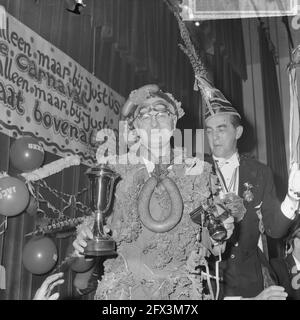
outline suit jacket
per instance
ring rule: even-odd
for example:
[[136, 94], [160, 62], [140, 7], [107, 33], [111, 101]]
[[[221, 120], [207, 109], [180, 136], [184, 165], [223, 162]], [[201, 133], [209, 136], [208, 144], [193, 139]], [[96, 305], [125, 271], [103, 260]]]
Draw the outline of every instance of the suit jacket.
[[288, 254], [286, 258], [282, 258], [270, 259], [270, 263], [272, 267], [275, 272], [277, 279], [278, 285], [283, 286], [288, 294], [287, 300], [300, 300], [300, 286], [299, 282], [300, 276], [300, 272], [296, 268], [296, 264], [292, 254]]
[[256, 207], [262, 202], [261, 209], [265, 231], [267, 235], [273, 238], [280, 238], [285, 235], [292, 222], [281, 211], [280, 207], [281, 205], [276, 197], [272, 173], [270, 168], [255, 160], [242, 156], [240, 157], [239, 178], [239, 196], [242, 197], [246, 188], [244, 184], [248, 182], [253, 186], [252, 191], [254, 198], [251, 202], [244, 202], [247, 211], [242, 221], [235, 224], [234, 233], [227, 242], [225, 251], [223, 255], [223, 260], [220, 264], [220, 269], [223, 279], [223, 291], [221, 296], [233, 296], [254, 297], [264, 289], [262, 271], [262, 262], [271, 270], [266, 260], [264, 261], [258, 246], [258, 242], [260, 234], [259, 227], [259, 220], [256, 211]]

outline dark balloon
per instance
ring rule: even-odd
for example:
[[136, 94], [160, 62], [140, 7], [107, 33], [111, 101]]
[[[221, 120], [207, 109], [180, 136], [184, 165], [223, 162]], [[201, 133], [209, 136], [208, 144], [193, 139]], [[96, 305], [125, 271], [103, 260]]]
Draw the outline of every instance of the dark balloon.
[[7, 176], [0, 178], [0, 214], [7, 216], [14, 216], [19, 214], [24, 211], [27, 206], [29, 202], [29, 193], [25, 183], [14, 177]]
[[46, 237], [34, 237], [24, 246], [23, 253], [23, 264], [26, 269], [30, 272], [34, 274], [44, 274], [50, 271], [55, 265], [57, 263], [58, 257], [57, 249], [55, 243], [50, 238]]
[[44, 160], [44, 151], [42, 146], [39, 141], [35, 138], [29, 137], [23, 137], [16, 140], [12, 145], [10, 149], [10, 160], [14, 167], [24, 172], [29, 172], [39, 168], [42, 164]]
[[[95, 259], [92, 258], [86, 259], [83, 257], [76, 257], [70, 265], [70, 268], [74, 271], [78, 273], [82, 273], [87, 271], [91, 269], [94, 265], [95, 263]], [[72, 245], [72, 244], [68, 247], [67, 251], [67, 255], [71, 254], [72, 253], [74, 249]]]
[[71, 264], [70, 268], [74, 271], [78, 273], [82, 273], [87, 271], [91, 269], [94, 265], [95, 264], [95, 260], [93, 259], [86, 259], [82, 257], [79, 257], [74, 260], [75, 261]]

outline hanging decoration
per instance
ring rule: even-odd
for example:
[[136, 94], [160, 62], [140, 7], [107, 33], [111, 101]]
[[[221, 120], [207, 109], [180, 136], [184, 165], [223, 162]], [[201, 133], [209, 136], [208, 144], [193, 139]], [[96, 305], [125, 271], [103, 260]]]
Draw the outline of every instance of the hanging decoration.
[[44, 160], [44, 150], [39, 140], [33, 137], [21, 137], [15, 141], [12, 145], [10, 149], [10, 160], [14, 167], [23, 172], [28, 172], [36, 169], [40, 167]]
[[24, 246], [23, 253], [22, 258], [23, 256], [23, 264], [26, 269], [30, 272], [34, 274], [44, 274], [50, 271], [54, 267], [57, 262], [58, 258], [58, 252], [55, 244], [51, 238], [45, 237], [34, 237], [28, 241], [28, 243]]
[[29, 202], [29, 193], [27, 188], [25, 184], [20, 179], [10, 176], [3, 172], [0, 178], [0, 214], [8, 217], [17, 215], [24, 211], [27, 206]]
[[69, 269], [70, 269], [79, 274], [85, 273], [86, 272], [90, 270], [95, 264], [96, 260], [93, 258], [86, 259], [83, 257], [78, 257], [75, 253], [74, 248], [70, 245], [67, 250], [67, 252], [64, 259], [58, 264], [56, 266], [52, 271], [51, 274], [57, 273], [60, 272], [64, 272]]
[[81, 273], [86, 272], [91, 269], [94, 265], [96, 260], [94, 258], [90, 258], [86, 259], [83, 257], [81, 257], [75, 256], [74, 248], [73, 247], [71, 242], [67, 250], [66, 256], [73, 257], [72, 261], [70, 261], [70, 266], [69, 264], [70, 269], [77, 273]]
[[76, 257], [73, 262], [72, 262], [70, 266], [71, 270], [72, 270], [77, 273], [82, 273], [86, 272], [91, 269], [94, 265], [95, 264], [95, 260], [93, 259], [86, 259], [83, 257]]
[[[44, 216], [44, 223], [37, 225], [35, 230], [32, 232], [25, 235], [28, 236], [43, 234], [56, 234], [60, 232], [69, 232], [82, 222], [82, 217], [74, 218], [70, 218], [64, 214], [66, 210], [73, 206], [79, 211], [86, 214], [90, 211], [88, 207], [79, 201], [77, 201], [77, 197], [87, 191], [86, 187], [76, 195], [77, 196], [61, 192], [48, 186], [48, 185], [44, 179], [65, 169], [71, 166], [80, 165], [80, 156], [69, 156], [55, 161], [54, 161], [46, 165], [41, 168], [28, 173], [23, 173], [21, 176], [25, 179], [31, 194], [31, 199], [26, 211], [33, 216], [36, 212]], [[58, 209], [45, 198], [42, 191], [43, 189], [47, 191], [65, 204], [64, 208], [60, 210]], [[48, 212], [40, 208], [40, 204], [44, 204], [49, 209]]]
[[83, 3], [83, 0], [75, 0], [71, 1], [73, 2], [71, 6], [70, 7], [70, 8], [65, 9], [70, 12], [75, 14], [80, 15], [83, 8], [86, 7], [86, 4]]
[[65, 169], [71, 166], [80, 165], [80, 157], [76, 155], [71, 155], [73, 156], [68, 156], [52, 162], [43, 166], [42, 168], [35, 170], [31, 172], [21, 174], [22, 178], [23, 176], [27, 182], [40, 180], [44, 179]]
[[[56, 233], [73, 229], [81, 222], [81, 218], [70, 218], [63, 213], [73, 205], [80, 211], [85, 214], [89, 211], [88, 207], [79, 201], [76, 200], [76, 196], [64, 193], [50, 187], [48, 185], [44, 179], [65, 169], [71, 166], [80, 165], [80, 157], [76, 155], [74, 156], [70, 156], [52, 162], [42, 167], [31, 172], [22, 173], [20, 176], [25, 180], [31, 195], [30, 200], [26, 209], [26, 212], [31, 215], [35, 215], [37, 213], [46, 217], [47, 224], [37, 225], [34, 231], [25, 236], [32, 235]], [[45, 189], [66, 205], [62, 210], [59, 210], [46, 199], [40, 189]], [[40, 208], [40, 204], [45, 204], [48, 210], [50, 208], [50, 214]], [[85, 192], [86, 188], [77, 194], [77, 197]]]
[[[64, 235], [69, 235], [75, 230], [76, 226], [83, 222], [84, 218], [83, 217], [71, 218], [65, 214], [66, 210], [72, 207], [83, 214], [83, 216], [90, 214], [90, 208], [78, 200], [78, 197], [85, 193], [88, 189], [86, 187], [76, 194], [78, 195], [73, 195], [58, 191], [54, 188], [49, 187], [45, 181], [41, 180], [32, 185], [31, 186], [32, 193], [37, 195], [36, 199], [39, 203], [38, 214], [44, 218], [40, 220], [40, 223], [36, 226], [35, 230], [25, 235], [26, 236], [30, 236], [44, 234], [55, 234], [56, 237], [64, 237]], [[46, 199], [43, 194], [43, 190], [47, 190], [51, 195], [55, 197], [66, 205], [60, 210], [58, 209]], [[43, 204], [47, 210], [41, 209]]]
[[[58, 259], [58, 252], [54, 241], [45, 235], [61, 238], [71, 235], [76, 230], [76, 226], [83, 221], [84, 217], [71, 218], [65, 214], [66, 210], [73, 208], [85, 215], [89, 213], [90, 209], [77, 198], [87, 191], [87, 187], [83, 189], [75, 195], [64, 193], [50, 187], [44, 179], [69, 167], [76, 165], [80, 165], [80, 157], [76, 155], [60, 159], [39, 168], [44, 158], [44, 151], [38, 144], [37, 140], [33, 138], [24, 137], [15, 141], [10, 150], [10, 160], [16, 168], [24, 172], [19, 175], [19, 179], [15, 177], [11, 177], [6, 173], [1, 173], [0, 178], [0, 214], [4, 215], [5, 219], [0, 226], [0, 235], [4, 234], [7, 228], [7, 217], [14, 216], [24, 211], [28, 214], [36, 218], [36, 229], [24, 236], [33, 236], [24, 247], [22, 257], [24, 267], [30, 272], [34, 274], [44, 274], [53, 269]], [[66, 266], [66, 260], [69, 264], [69, 267], [76, 272], [83, 272], [94, 265], [94, 260], [85, 260], [72, 256], [67, 258], [61, 263]], [[61, 210], [56, 208], [51, 202], [46, 199], [45, 192], [49, 193], [65, 205]], [[5, 290], [5, 267], [0, 265], [0, 288]], [[46, 207], [45, 211], [41, 208]]]
[[71, 230], [75, 230], [76, 226], [82, 223], [84, 219], [83, 217], [73, 218], [69, 218], [65, 216], [63, 218], [57, 219], [51, 219], [48, 224], [36, 226], [38, 227], [35, 228], [37, 229], [32, 232], [26, 234], [25, 237], [30, 236], [53, 234], [60, 232], [67, 232]]
[[[5, 72], [11, 76], [0, 77], [1, 98], [0, 121], [2, 132], [14, 138], [28, 136], [38, 137], [45, 151], [64, 157], [68, 155], [79, 155], [85, 165], [92, 166], [95, 162], [93, 147], [94, 143], [94, 137], [99, 128], [108, 127], [115, 131], [117, 136], [121, 105], [124, 103], [124, 98], [58, 48], [44, 39], [6, 11], [6, 18], [3, 22], [5, 37], [1, 37], [1, 58], [0, 65], [1, 75]], [[16, 47], [11, 37], [17, 35], [24, 40], [24, 48]], [[72, 9], [71, 5], [75, 6], [75, 0], [64, 0], [70, 3], [64, 6]], [[83, 1], [76, 0], [81, 10], [84, 6]], [[40, 77], [42, 71], [46, 76]], [[51, 63], [51, 69], [47, 62]], [[20, 85], [21, 81], [25, 85]]]
[[0, 236], [4, 234], [7, 228], [7, 215], [4, 220], [0, 225]]
[[[80, 165], [80, 157], [75, 155], [60, 159], [52, 162], [42, 167], [31, 172], [22, 173], [21, 176], [25, 181], [31, 194], [31, 198], [25, 212], [31, 215], [36, 215], [37, 221], [35, 229], [24, 237], [32, 236], [33, 237], [28, 243], [23, 252], [23, 262], [26, 269], [32, 273], [37, 274], [41, 274], [49, 272], [54, 266], [57, 260], [57, 252], [51, 244], [51, 239], [44, 236], [53, 236], [57, 238], [63, 238], [72, 234], [76, 230], [76, 226], [83, 222], [83, 217], [71, 218], [64, 213], [72, 207], [85, 215], [90, 212], [88, 207], [77, 199], [87, 191], [87, 187], [83, 189], [75, 195], [70, 194], [59, 191], [49, 186], [44, 179], [63, 170], [71, 166]], [[78, 260], [71, 256], [67, 256], [59, 266], [55, 270], [59, 269], [63, 266], [71, 266], [76, 270], [82, 270], [92, 264], [89, 260], [85, 265], [84, 261]], [[52, 195], [56, 199], [64, 204], [64, 208], [60, 209], [56, 208], [45, 196], [45, 191]], [[31, 261], [36, 261], [36, 264], [31, 263]], [[29, 255], [31, 259], [24, 256]]]

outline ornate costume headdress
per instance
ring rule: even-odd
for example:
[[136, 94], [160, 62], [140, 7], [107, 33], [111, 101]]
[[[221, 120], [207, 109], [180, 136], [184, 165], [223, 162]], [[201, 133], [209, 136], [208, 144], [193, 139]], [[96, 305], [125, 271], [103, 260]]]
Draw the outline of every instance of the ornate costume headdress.
[[207, 78], [207, 71], [202, 61], [198, 56], [190, 38], [190, 36], [185, 24], [182, 20], [179, 14], [173, 6], [172, 6], [166, 1], [167, 4], [173, 12], [178, 22], [182, 39], [183, 39], [185, 45], [179, 43], [179, 46], [183, 52], [187, 55], [192, 65], [195, 75], [194, 91], [200, 90], [206, 105], [206, 110], [204, 116], [206, 121], [211, 117], [217, 114], [231, 114], [239, 116], [241, 118], [240, 114], [237, 111], [225, 97], [220, 90], [214, 87]]
[[142, 87], [131, 92], [128, 99], [125, 103], [122, 109], [122, 116], [127, 119], [132, 120], [134, 116], [139, 110], [144, 102], [148, 99], [152, 97], [158, 97], [164, 100], [173, 107], [176, 116], [179, 120], [184, 114], [184, 110], [181, 107], [181, 102], [179, 102], [171, 95], [173, 94], [163, 92], [157, 85], [153, 84], [149, 84]]
[[[219, 96], [215, 96], [210, 98], [208, 103], [207, 104], [207, 108], [204, 116], [206, 121], [210, 118], [215, 115], [222, 114], [228, 114], [235, 115], [241, 118], [240, 114], [237, 111], [231, 104], [228, 100]], [[219, 90], [215, 89], [216, 90], [215, 94], [218, 93], [222, 94]]]

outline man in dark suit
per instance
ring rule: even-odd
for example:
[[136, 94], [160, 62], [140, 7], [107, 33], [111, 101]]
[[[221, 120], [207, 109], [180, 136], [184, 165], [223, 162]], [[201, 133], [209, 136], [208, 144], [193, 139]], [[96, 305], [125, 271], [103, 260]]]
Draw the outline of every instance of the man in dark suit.
[[273, 178], [270, 168], [255, 160], [238, 155], [237, 142], [243, 132], [240, 116], [230, 103], [216, 98], [210, 105], [205, 114], [205, 127], [212, 156], [212, 160], [222, 187], [222, 193], [234, 192], [244, 199], [244, 203], [247, 211], [242, 221], [235, 224], [235, 229], [231, 238], [226, 242], [226, 246], [223, 250], [222, 261], [220, 266], [223, 273], [223, 297], [229, 297], [255, 299], [286, 299], [287, 294], [282, 287], [276, 286], [265, 287], [262, 269], [266, 271], [267, 264], [262, 261], [263, 256], [258, 246], [260, 235], [259, 226], [263, 226], [267, 235], [273, 238], [280, 238], [285, 235], [294, 218], [299, 199], [296, 192], [300, 191], [295, 182], [295, 175], [299, 178], [299, 171], [295, 168], [291, 173], [288, 194], [281, 205], [276, 198]]
[[287, 238], [287, 244], [288, 248], [286, 257], [282, 258], [275, 258], [270, 260], [270, 263], [276, 275], [278, 284], [284, 288], [288, 295], [287, 300], [300, 300], [300, 219], [298, 218], [296, 222], [293, 226]]

